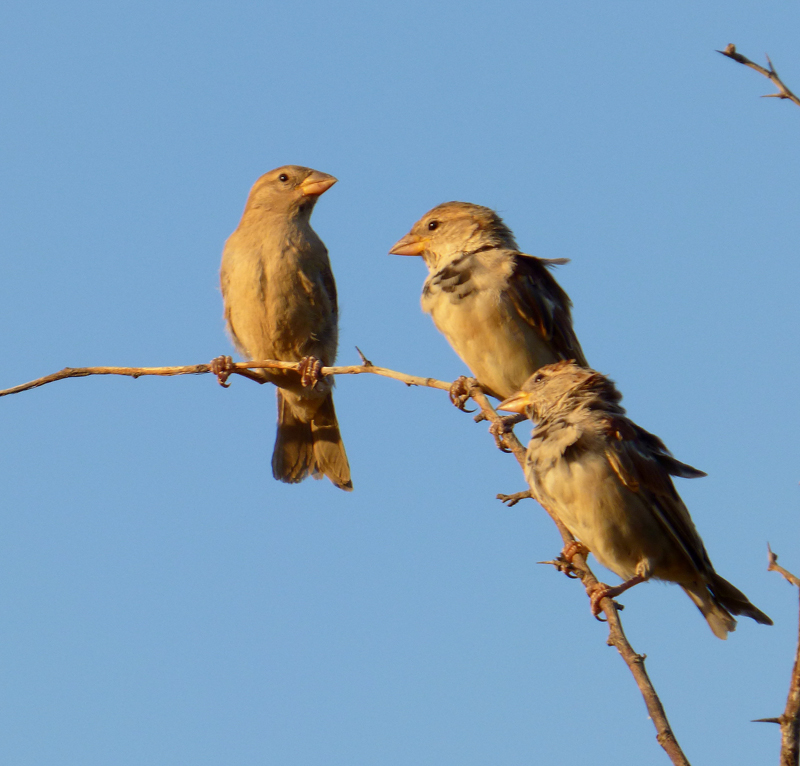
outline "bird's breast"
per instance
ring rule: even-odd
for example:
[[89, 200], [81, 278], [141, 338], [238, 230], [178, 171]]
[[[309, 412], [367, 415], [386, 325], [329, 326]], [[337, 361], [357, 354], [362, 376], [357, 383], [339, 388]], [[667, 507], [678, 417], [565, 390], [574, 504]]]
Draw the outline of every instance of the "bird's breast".
[[232, 238], [225, 247], [222, 268], [222, 281], [228, 324], [241, 353], [256, 359], [268, 358], [293, 360], [311, 353], [320, 358], [329, 365], [335, 359], [337, 314], [335, 298], [326, 286], [333, 283], [326, 251], [296, 242], [289, 238], [271, 239], [257, 243], [243, 243]]
[[537, 368], [558, 360], [547, 342], [519, 315], [503, 292], [496, 289], [474, 289], [462, 299], [453, 299], [453, 293], [432, 289], [422, 293], [422, 309], [430, 314], [435, 324], [487, 392], [499, 398], [507, 398], [517, 391]]

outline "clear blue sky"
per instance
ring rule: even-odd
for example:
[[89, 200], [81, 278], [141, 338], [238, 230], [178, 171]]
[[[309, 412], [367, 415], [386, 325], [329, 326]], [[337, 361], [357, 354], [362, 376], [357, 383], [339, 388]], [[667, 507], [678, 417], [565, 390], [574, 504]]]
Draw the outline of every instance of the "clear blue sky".
[[[631, 416], [709, 478], [678, 483], [717, 568], [776, 621], [772, 629], [745, 620], [727, 642], [716, 640], [680, 588], [650, 583], [625, 594], [624, 624], [636, 650], [648, 654], [648, 668], [689, 758], [697, 764], [777, 763], [778, 727], [748, 721], [782, 712], [797, 627], [797, 594], [765, 565], [768, 540], [789, 569], [799, 570], [798, 350], [800, 108], [760, 96], [773, 90], [767, 80], [713, 52], [731, 42], [757, 61], [768, 51], [787, 84], [800, 91], [799, 7], [790, 2], [359, 3], [9, 2], [0, 10], [1, 295], [4, 388], [69, 366], [193, 364], [229, 352], [217, 279], [222, 244], [238, 222], [250, 185], [265, 171], [288, 162], [311, 166], [341, 179], [319, 202], [312, 222], [330, 250], [341, 299], [340, 363], [356, 363], [356, 344], [378, 365], [449, 380], [466, 371], [417, 302], [425, 272], [421, 260], [388, 256], [387, 251], [429, 207], [454, 198], [497, 208], [529, 253], [572, 259], [557, 275], [575, 303], [575, 325], [590, 363], [618, 381]], [[535, 562], [555, 556], [561, 544], [550, 522], [532, 501], [505, 510], [493, 496], [523, 488], [522, 474], [479, 425], [450, 406], [445, 394], [368, 376], [340, 378], [335, 396], [356, 487], [349, 495], [323, 481], [284, 486], [270, 478], [275, 392], [239, 378], [225, 391], [209, 376], [167, 379], [90, 378], [63, 382], [1, 400], [3, 509], [0, 542], [0, 750], [8, 766], [218, 766], [518, 765], [572, 760], [601, 765], [666, 763], [635, 687], [576, 583]]]

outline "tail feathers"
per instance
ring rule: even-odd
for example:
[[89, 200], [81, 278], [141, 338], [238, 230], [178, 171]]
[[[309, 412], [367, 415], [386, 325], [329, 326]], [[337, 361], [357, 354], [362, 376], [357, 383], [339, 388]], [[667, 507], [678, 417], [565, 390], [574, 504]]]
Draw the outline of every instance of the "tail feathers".
[[280, 390], [278, 390], [278, 427], [272, 461], [273, 477], [287, 483], [299, 483], [310, 475], [317, 479], [325, 475], [338, 487], [347, 491], [353, 490], [349, 466], [340, 433], [331, 394], [324, 400], [310, 422], [298, 416]]
[[314, 460], [311, 424], [297, 418], [279, 390], [278, 393], [278, 427], [272, 459], [273, 477], [287, 483], [299, 483], [310, 475], [317, 479], [321, 477]]
[[709, 586], [717, 601], [726, 609], [733, 614], [747, 616], [761, 624], [772, 625], [773, 621], [764, 613], [752, 604], [744, 594], [729, 582], [715, 573]]
[[772, 620], [752, 604], [743, 593], [725, 579], [713, 572], [710, 583], [699, 583], [691, 587], [682, 586], [684, 590], [701, 612], [707, 621], [713, 633], [721, 639], [726, 639], [728, 633], [734, 631], [736, 627], [736, 621], [733, 615], [742, 615], [747, 616], [759, 623], [769, 625], [773, 624]]
[[313, 455], [319, 470], [331, 480], [335, 486], [347, 491], [352, 491], [353, 487], [351, 479], [349, 463], [347, 458], [336, 415], [332, 395], [329, 395], [317, 411], [310, 425], [313, 441]]
[[711, 594], [704, 582], [692, 587], [682, 586], [684, 590], [701, 612], [705, 618], [714, 635], [723, 640], [727, 639], [728, 634], [736, 629], [736, 620]]

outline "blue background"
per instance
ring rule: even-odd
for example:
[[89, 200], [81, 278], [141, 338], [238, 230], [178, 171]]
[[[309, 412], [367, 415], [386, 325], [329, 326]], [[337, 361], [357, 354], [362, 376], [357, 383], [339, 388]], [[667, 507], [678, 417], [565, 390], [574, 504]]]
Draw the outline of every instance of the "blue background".
[[[499, 209], [526, 252], [572, 261], [556, 273], [575, 303], [575, 325], [590, 363], [618, 381], [631, 416], [709, 477], [678, 483], [717, 568], [775, 620], [773, 629], [744, 620], [726, 643], [716, 639], [679, 587], [649, 583], [625, 595], [624, 625], [647, 665], [687, 756], [696, 763], [776, 763], [779, 727], [748, 722], [782, 712], [797, 633], [797, 595], [779, 576], [765, 571], [768, 540], [789, 569], [799, 570], [798, 347], [800, 267], [797, 229], [800, 108], [759, 95], [774, 91], [769, 81], [714, 52], [731, 42], [760, 63], [768, 51], [787, 84], [800, 91], [799, 6], [788, 2], [428, 3], [10, 2], [0, 12], [0, 190], [2, 387], [71, 366], [195, 364], [232, 351], [223, 326], [217, 274], [221, 250], [258, 175], [284, 163], [309, 165], [341, 179], [318, 204], [312, 222], [330, 250], [340, 294], [340, 364], [357, 363], [356, 343], [375, 364], [450, 381], [466, 370], [418, 306], [423, 262], [385, 254], [423, 213], [444, 200], [466, 200]], [[286, 487], [269, 475], [275, 416], [274, 391], [237, 378], [225, 391], [209, 375], [166, 379], [88, 378], [57, 383], [0, 401], [3, 513], [0, 540], [0, 750], [7, 765], [405, 764], [665, 763], [636, 687], [576, 583], [537, 563], [561, 549], [554, 526], [531, 500], [506, 510], [493, 496], [524, 488], [520, 469], [442, 393], [369, 376], [339, 378], [336, 402], [357, 489], [348, 495], [324, 481]]]

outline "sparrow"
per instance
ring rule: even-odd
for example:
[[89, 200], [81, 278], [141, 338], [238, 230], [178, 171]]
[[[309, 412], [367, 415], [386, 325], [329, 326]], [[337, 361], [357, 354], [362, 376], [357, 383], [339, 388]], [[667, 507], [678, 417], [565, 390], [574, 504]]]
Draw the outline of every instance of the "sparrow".
[[574, 359], [581, 365], [587, 364], [572, 325], [570, 299], [551, 274], [550, 267], [567, 263], [566, 259], [543, 259], [521, 252], [511, 231], [498, 214], [489, 208], [465, 202], [446, 202], [430, 210], [389, 250], [392, 255], [421, 255], [430, 272], [423, 286], [421, 305], [486, 392], [501, 400], [519, 390], [532, 373], [544, 365], [564, 359]]
[[670, 477], [697, 478], [707, 474], [674, 458], [661, 440], [626, 417], [619, 391], [608, 377], [568, 360], [545, 366], [532, 375], [519, 392], [502, 402], [498, 408], [515, 413], [525, 412], [536, 424], [527, 451], [525, 474], [534, 497], [553, 513], [601, 564], [625, 580], [617, 587], [600, 584], [591, 595], [593, 614], [598, 615], [600, 599], [615, 596], [650, 578], [679, 584], [702, 613], [714, 634], [723, 640], [737, 626], [733, 615], [746, 615], [759, 623], [772, 625], [771, 619], [753, 605], [742, 592], [716, 573], [688, 511]]
[[[274, 169], [260, 177], [252, 187], [240, 223], [224, 245], [220, 276], [226, 326], [236, 350], [247, 360], [299, 361], [299, 371], [249, 370], [246, 375], [260, 383], [270, 382], [277, 386], [278, 426], [272, 461], [273, 476], [282, 482], [297, 483], [309, 476], [320, 478], [324, 473], [339, 489], [352, 490], [350, 470], [334, 407], [332, 393], [333, 379], [319, 375], [320, 368], [334, 364], [338, 340], [338, 313], [336, 288], [326, 247], [309, 223], [317, 199], [337, 181], [333, 176], [301, 166], [289, 165]], [[223, 385], [231, 370], [231, 357], [220, 357], [212, 361], [211, 368]]]

